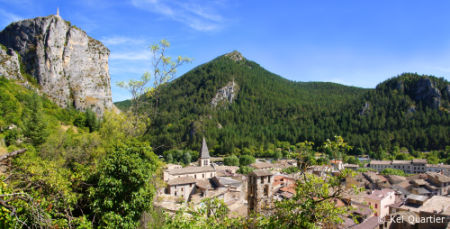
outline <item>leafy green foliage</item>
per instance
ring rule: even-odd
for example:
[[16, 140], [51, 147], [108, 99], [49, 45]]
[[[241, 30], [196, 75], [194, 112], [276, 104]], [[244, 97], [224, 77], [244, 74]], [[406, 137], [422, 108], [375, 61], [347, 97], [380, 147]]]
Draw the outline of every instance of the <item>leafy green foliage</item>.
[[125, 115], [106, 111], [101, 122], [92, 111], [80, 112], [72, 108], [62, 109], [47, 99], [11, 81], [0, 76], [0, 133], [1, 151], [5, 142], [8, 151], [24, 148], [28, 151], [12, 159], [9, 176], [6, 183], [0, 181], [0, 200], [4, 207], [0, 209], [1, 226], [8, 227], [79, 228], [106, 227], [136, 228], [143, 211], [150, 210], [155, 188], [159, 183], [158, 175], [160, 163], [147, 144], [142, 143], [134, 137], [136, 133], [143, 130], [141, 125], [135, 126]]
[[157, 158], [148, 146], [136, 144], [138, 145], [130, 145], [118, 146], [107, 154], [106, 158], [101, 163], [96, 175], [92, 178], [99, 179], [94, 181], [97, 185], [89, 189], [91, 200], [92, 198], [92, 208], [94, 213], [98, 219], [98, 225], [102, 227], [113, 228], [135, 228], [143, 212], [151, 208], [154, 192], [154, 188], [151, 184], [152, 176], [157, 168]]
[[227, 216], [229, 210], [225, 203], [221, 199], [213, 198], [204, 198], [198, 208], [191, 207], [177, 211], [175, 215], [166, 215], [166, 223], [163, 228], [172, 229], [172, 228], [176, 229], [193, 228], [212, 228], [216, 229], [235, 228], [239, 225], [241, 219], [232, 219]]
[[185, 165], [187, 165], [193, 161], [197, 161], [199, 157], [199, 152], [191, 150], [184, 150], [172, 149], [174, 150], [170, 150], [163, 153], [164, 159], [167, 163], [181, 163]]
[[228, 166], [239, 166], [239, 158], [237, 156], [233, 155], [229, 156], [228, 156], [224, 158], [224, 164]]
[[239, 165], [242, 166], [247, 166], [255, 162], [255, 158], [253, 156], [249, 155], [242, 155], [239, 159]]
[[362, 173], [371, 171], [372, 172], [377, 172], [377, 170], [376, 169], [368, 168], [358, 168], [357, 171], [358, 172]]
[[247, 174], [253, 171], [254, 169], [252, 167], [246, 166], [240, 166], [238, 170], [237, 169], [237, 173], [243, 174]]
[[381, 174], [386, 175], [391, 175], [406, 176], [405, 172], [403, 170], [390, 168], [387, 168], [382, 171], [381, 170]]
[[289, 167], [282, 169], [282, 173], [290, 174], [297, 173], [301, 171], [297, 166], [293, 166]]
[[311, 228], [324, 227], [342, 223], [343, 221], [342, 216], [346, 214], [349, 210], [348, 207], [336, 207], [334, 200], [340, 196], [342, 192], [342, 179], [351, 174], [351, 171], [345, 171], [339, 175], [340, 176], [323, 178], [310, 174], [304, 174], [304, 179], [298, 182], [297, 185], [296, 193], [293, 198], [285, 201], [276, 202], [275, 213], [270, 218], [269, 224], [277, 227], [278, 228]]

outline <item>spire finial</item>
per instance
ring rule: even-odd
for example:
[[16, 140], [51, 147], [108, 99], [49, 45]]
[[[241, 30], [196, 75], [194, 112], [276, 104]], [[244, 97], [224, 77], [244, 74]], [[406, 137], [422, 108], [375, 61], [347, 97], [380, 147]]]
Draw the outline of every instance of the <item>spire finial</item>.
[[56, 16], [60, 16], [59, 9], [59, 7], [57, 7], [57, 9]]

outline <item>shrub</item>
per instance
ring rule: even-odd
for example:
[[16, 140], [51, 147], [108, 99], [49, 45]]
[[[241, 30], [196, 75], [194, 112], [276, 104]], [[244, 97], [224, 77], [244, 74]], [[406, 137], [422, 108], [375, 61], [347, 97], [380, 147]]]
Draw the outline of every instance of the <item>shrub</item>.
[[233, 155], [229, 156], [224, 158], [224, 164], [228, 166], [239, 166], [239, 158], [237, 156]]
[[240, 167], [241, 166], [247, 166], [255, 162], [256, 161], [254, 157], [250, 155], [242, 155], [239, 160]]

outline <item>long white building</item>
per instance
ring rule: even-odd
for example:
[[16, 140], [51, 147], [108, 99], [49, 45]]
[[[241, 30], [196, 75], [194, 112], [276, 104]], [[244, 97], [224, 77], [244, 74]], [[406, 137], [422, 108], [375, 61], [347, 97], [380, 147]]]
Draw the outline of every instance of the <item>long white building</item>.
[[406, 173], [411, 174], [423, 173], [428, 172], [433, 172], [442, 173], [446, 175], [450, 175], [450, 165], [440, 164], [427, 164], [427, 159], [414, 159], [412, 160], [398, 160], [388, 161], [372, 160], [368, 165], [369, 168], [375, 169], [380, 172], [387, 168], [397, 169], [402, 170]]

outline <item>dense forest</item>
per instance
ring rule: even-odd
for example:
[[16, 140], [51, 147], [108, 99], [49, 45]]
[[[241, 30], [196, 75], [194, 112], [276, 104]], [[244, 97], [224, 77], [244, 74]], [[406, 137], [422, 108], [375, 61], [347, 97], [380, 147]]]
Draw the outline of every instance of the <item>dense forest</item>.
[[[266, 70], [254, 62], [242, 58], [234, 59], [233, 55], [241, 56], [237, 51], [215, 59], [192, 70], [171, 82], [159, 87], [159, 114], [152, 119], [152, 123], [147, 132], [147, 139], [158, 148], [158, 153], [172, 149], [198, 149], [201, 137], [206, 136], [211, 149], [215, 155], [238, 154], [247, 152], [258, 156], [267, 155], [280, 143], [293, 145], [304, 141], [323, 142], [337, 135], [341, 136], [353, 146], [352, 154], [368, 154], [376, 158], [382, 158], [389, 152], [404, 147], [411, 151], [443, 150], [450, 143], [449, 82], [442, 78], [406, 73], [382, 82], [374, 89], [365, 89], [324, 82], [295, 82], [287, 80]], [[222, 102], [214, 107], [211, 102], [218, 90], [231, 82], [236, 82], [235, 99], [231, 102]], [[127, 109], [129, 101], [115, 103], [121, 109]], [[150, 103], [155, 103], [155, 98], [142, 98]]]

